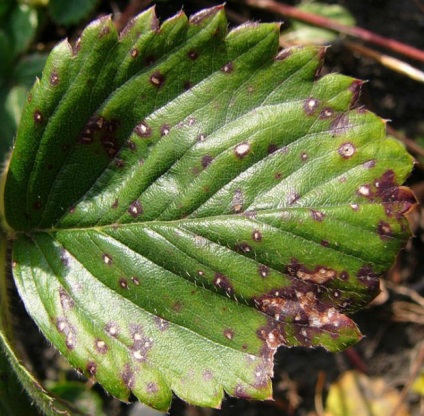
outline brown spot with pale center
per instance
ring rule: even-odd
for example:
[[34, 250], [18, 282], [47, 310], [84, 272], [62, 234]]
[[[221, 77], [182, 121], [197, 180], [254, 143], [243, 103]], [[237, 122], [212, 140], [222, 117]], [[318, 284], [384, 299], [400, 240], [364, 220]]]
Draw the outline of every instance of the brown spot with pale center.
[[198, 53], [194, 50], [190, 50], [187, 54], [190, 59], [194, 61], [195, 60], [198, 58]]
[[305, 113], [309, 116], [309, 115], [313, 115], [317, 109], [319, 105], [319, 101], [317, 99], [310, 97], [304, 101], [303, 108]]
[[107, 254], [103, 254], [102, 256], [103, 262], [107, 265], [111, 266], [113, 263], [113, 261], [111, 257]]
[[244, 142], [237, 145], [234, 150], [235, 155], [240, 159], [242, 159], [250, 153], [251, 147], [249, 143], [245, 142]]
[[258, 272], [260, 276], [260, 277], [265, 278], [269, 275], [270, 271], [268, 266], [262, 264], [258, 266]]
[[224, 65], [221, 69], [221, 71], [227, 74], [231, 73], [232, 71], [233, 73], [234, 67], [232, 62], [228, 62], [228, 63]]
[[159, 88], [164, 84], [165, 80], [165, 76], [161, 73], [159, 71], [155, 71], [150, 77], [150, 81], [152, 85]]
[[125, 386], [130, 389], [133, 389], [135, 385], [135, 379], [134, 374], [129, 364], [126, 364], [124, 367], [123, 371], [121, 373], [121, 378]]
[[326, 119], [331, 118], [334, 114], [334, 110], [328, 107], [326, 107], [322, 109], [320, 113], [320, 119]]
[[153, 382], [149, 382], [146, 387], [146, 390], [148, 394], [154, 394], [158, 393], [159, 389], [157, 384]]
[[108, 350], [108, 346], [107, 346], [106, 342], [98, 338], [94, 341], [94, 346], [97, 352], [98, 352], [101, 354], [106, 354]]
[[162, 125], [160, 129], [160, 133], [161, 137], [166, 136], [170, 133], [170, 129], [171, 129], [169, 125], [167, 124], [163, 124], [165, 125]]
[[43, 116], [40, 110], [35, 110], [34, 113], [33, 117], [35, 122], [38, 124], [42, 123], [43, 121]]
[[152, 130], [150, 126], [144, 121], [143, 121], [136, 125], [136, 126], [134, 129], [134, 133], [136, 133], [139, 137], [146, 138], [150, 137], [152, 133]]
[[65, 311], [67, 311], [71, 309], [75, 306], [75, 302], [74, 301], [62, 286], [59, 289], [59, 295], [62, 308]]
[[292, 53], [292, 51], [288, 48], [281, 50], [274, 58], [274, 60], [278, 61], [282, 61], [289, 57]]
[[223, 334], [227, 339], [232, 340], [234, 338], [234, 334], [235, 336], [234, 330], [228, 328], [224, 330]]
[[94, 362], [93, 361], [89, 361], [86, 366], [86, 369], [89, 374], [93, 376], [96, 374], [97, 370], [97, 364]]
[[117, 324], [113, 322], [109, 322], [105, 327], [105, 330], [110, 336], [115, 337], [119, 334], [119, 328]]
[[339, 147], [338, 152], [344, 159], [348, 159], [354, 155], [356, 151], [356, 148], [352, 143], [348, 142], [346, 143], [344, 143]]
[[315, 221], [320, 222], [322, 222], [325, 217], [325, 214], [319, 211], [313, 210], [311, 209], [310, 211], [312, 219]]
[[335, 270], [322, 266], [317, 266], [313, 269], [310, 269], [301, 264], [296, 260], [292, 259], [291, 263], [286, 266], [286, 273], [290, 276], [298, 278], [302, 280], [311, 282], [319, 284], [322, 284], [332, 280], [337, 277], [337, 273]]
[[128, 289], [128, 283], [126, 279], [122, 277], [119, 280], [119, 286], [124, 289]]
[[226, 276], [220, 273], [215, 273], [214, 279], [213, 282], [214, 286], [220, 289], [223, 289], [226, 293], [230, 294], [234, 293], [234, 289], [229, 280]]
[[141, 202], [138, 200], [137, 200], [133, 202], [128, 209], [128, 213], [134, 218], [136, 218], [142, 214], [143, 214], [143, 208]]
[[57, 86], [59, 83], [59, 77], [56, 71], [53, 71], [50, 76], [50, 84], [53, 86]]
[[232, 208], [235, 213], [238, 213], [242, 211], [243, 207], [243, 194], [241, 190], [240, 189], [236, 189], [232, 200]]
[[380, 237], [382, 240], [386, 240], [392, 237], [393, 237], [393, 233], [391, 227], [387, 222], [381, 221], [380, 221], [378, 225], [378, 233]]
[[252, 234], [252, 239], [257, 242], [261, 242], [263, 238], [262, 233], [258, 230], [254, 230]]

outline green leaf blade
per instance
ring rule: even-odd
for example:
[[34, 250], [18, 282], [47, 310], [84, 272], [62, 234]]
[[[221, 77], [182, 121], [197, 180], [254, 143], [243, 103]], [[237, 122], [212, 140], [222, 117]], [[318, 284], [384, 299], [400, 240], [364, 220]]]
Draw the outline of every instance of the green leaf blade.
[[405, 216], [415, 202], [412, 192], [401, 186], [412, 168], [412, 159], [398, 143], [385, 137], [383, 120], [355, 105], [362, 82], [336, 74], [316, 79], [322, 63], [324, 49], [317, 47], [297, 47], [278, 52], [278, 24], [245, 25], [228, 33], [223, 7], [216, 7], [188, 19], [182, 12], [159, 27], [152, 9], [137, 17], [119, 37], [108, 18], [90, 24], [73, 51], [66, 42], [58, 46], [49, 59], [41, 81], [34, 86], [31, 101], [26, 105], [6, 183], [6, 221], [16, 232], [13, 253], [15, 282], [28, 310], [48, 339], [81, 371], [100, 382], [112, 394], [126, 402], [132, 392], [142, 401], [159, 409], [168, 409], [173, 392], [193, 404], [218, 407], [225, 393], [239, 397], [263, 399], [271, 397], [272, 359], [277, 346], [322, 346], [335, 352], [356, 342], [362, 337], [354, 322], [345, 315], [367, 304], [379, 291], [379, 276], [386, 270], [410, 234]]

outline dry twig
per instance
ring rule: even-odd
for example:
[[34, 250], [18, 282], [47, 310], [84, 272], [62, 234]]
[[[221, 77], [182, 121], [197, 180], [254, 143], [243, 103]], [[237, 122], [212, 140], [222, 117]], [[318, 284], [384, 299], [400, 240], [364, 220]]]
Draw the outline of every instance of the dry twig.
[[419, 61], [424, 62], [424, 51], [398, 41], [384, 37], [368, 30], [355, 26], [347, 26], [339, 23], [334, 20], [314, 14], [302, 11], [295, 7], [271, 0], [245, 0], [248, 5], [260, 8], [299, 20], [310, 24], [316, 26], [361, 39], [364, 41], [377, 45]]

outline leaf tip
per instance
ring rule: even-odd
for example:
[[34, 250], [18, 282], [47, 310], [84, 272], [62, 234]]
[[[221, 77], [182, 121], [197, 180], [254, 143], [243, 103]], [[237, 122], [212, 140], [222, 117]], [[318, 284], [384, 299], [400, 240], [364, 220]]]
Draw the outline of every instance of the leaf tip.
[[221, 4], [201, 11], [195, 14], [190, 17], [189, 22], [192, 24], [198, 25], [202, 24], [219, 13], [223, 13], [224, 12], [225, 4]]

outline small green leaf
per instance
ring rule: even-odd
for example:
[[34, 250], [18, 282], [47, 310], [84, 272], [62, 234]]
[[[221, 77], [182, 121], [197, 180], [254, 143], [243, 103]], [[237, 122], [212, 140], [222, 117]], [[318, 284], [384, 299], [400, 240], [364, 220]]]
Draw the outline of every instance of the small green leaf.
[[31, 405], [28, 395], [22, 394], [22, 388], [17, 378], [15, 373], [10, 366], [2, 349], [0, 347], [0, 413], [3, 415], [18, 415], [37, 416], [38, 413], [35, 407]]
[[13, 46], [14, 54], [17, 55], [27, 49], [34, 37], [39, 23], [37, 12], [33, 7], [22, 4], [15, 7], [11, 13], [10, 19], [6, 24], [6, 30], [10, 33], [11, 41]]
[[[302, 44], [327, 44], [337, 39], [338, 34], [333, 31], [312, 26], [303, 22], [294, 20], [291, 26], [291, 30], [283, 34], [283, 38], [291, 43]], [[301, 2], [297, 7], [303, 11], [325, 17], [347, 26], [355, 26], [355, 19], [348, 9], [340, 5], [336, 4], [331, 5], [323, 3], [306, 0]]]
[[317, 80], [324, 49], [317, 47], [297, 47], [278, 52], [279, 30], [278, 24], [246, 24], [229, 32], [222, 6], [200, 12], [189, 20], [182, 12], [159, 26], [153, 8], [138, 16], [119, 36], [109, 18], [100, 19], [87, 27], [73, 49], [64, 41], [51, 52], [41, 79], [33, 86], [25, 106], [6, 182], [5, 205], [7, 225], [13, 229], [13, 275], [26, 308], [48, 339], [81, 371], [100, 382], [113, 395], [127, 402], [131, 393], [153, 408], [168, 409], [173, 392], [190, 403], [218, 407], [225, 393], [239, 397], [261, 399], [270, 398], [273, 357], [277, 346], [322, 346], [335, 352], [361, 339], [360, 331], [346, 313], [359, 309], [378, 293], [378, 277], [387, 269], [410, 234], [405, 216], [415, 201], [411, 191], [400, 186], [412, 169], [412, 159], [399, 144], [385, 137], [385, 122], [364, 109], [355, 107], [362, 82], [335, 73]]
[[104, 416], [105, 414], [102, 408], [103, 403], [98, 393], [93, 390], [90, 390], [87, 385], [80, 382], [64, 381], [58, 382], [49, 383], [48, 387], [51, 392], [58, 397], [59, 397], [67, 402], [72, 403], [85, 414], [88, 415]]
[[26, 90], [33, 86], [36, 77], [41, 76], [42, 71], [46, 63], [47, 55], [41, 54], [36, 53], [36, 54], [27, 55], [24, 57], [17, 63], [14, 74], [14, 79], [17, 84], [25, 86]]
[[55, 22], [62, 25], [69, 25], [77, 23], [81, 20], [88, 17], [88, 15], [92, 12], [99, 1], [97, 0], [69, 0], [65, 1], [59, 0], [49, 0], [49, 10], [52, 17]]

